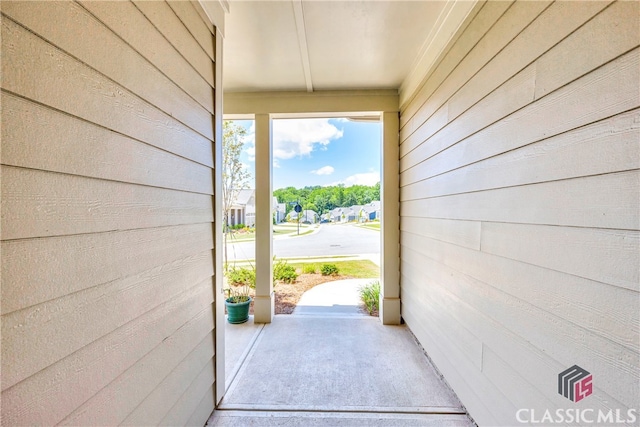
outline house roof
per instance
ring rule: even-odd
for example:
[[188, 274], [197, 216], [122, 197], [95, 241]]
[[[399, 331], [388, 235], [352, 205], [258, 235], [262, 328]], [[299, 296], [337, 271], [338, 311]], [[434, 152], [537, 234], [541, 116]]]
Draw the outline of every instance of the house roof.
[[379, 201], [374, 201], [362, 206], [361, 209], [367, 213], [375, 212], [376, 211], [380, 210], [381, 205]]
[[417, 87], [426, 73], [446, 47], [456, 32], [473, 12], [476, 1], [325, 1], [297, 0], [264, 1], [231, 1], [225, 24], [224, 75], [224, 92], [297, 91], [377, 89], [397, 89], [403, 87], [410, 91]]
[[242, 189], [240, 190], [239, 190], [236, 199], [235, 197], [235, 201], [232, 206], [246, 206], [249, 202], [251, 198], [255, 193], [255, 189]]

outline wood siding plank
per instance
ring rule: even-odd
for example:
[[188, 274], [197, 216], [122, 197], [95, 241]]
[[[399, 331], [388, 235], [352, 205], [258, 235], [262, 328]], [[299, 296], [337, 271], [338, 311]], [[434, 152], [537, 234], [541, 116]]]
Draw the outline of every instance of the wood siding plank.
[[452, 269], [463, 273], [514, 297], [518, 298], [569, 322], [583, 327], [630, 350], [637, 349], [640, 345], [640, 313], [638, 309], [637, 292], [600, 283], [537, 266], [481, 252], [471, 250], [435, 240], [428, 240], [407, 232], [403, 232], [403, 250], [411, 250], [419, 253]]
[[[417, 283], [407, 279], [405, 283], [408, 291], [413, 291], [411, 304], [424, 309], [423, 316], [429, 319], [430, 327], [441, 331], [443, 326], [447, 324], [447, 337], [459, 353], [465, 356], [465, 363], [472, 364], [478, 370], [482, 370], [482, 341], [469, 329], [465, 318], [455, 315], [460, 311], [458, 307], [451, 305], [448, 300], [434, 297], [431, 284], [426, 276]], [[409, 250], [403, 255], [402, 268], [407, 277], [415, 277], [416, 270], [415, 266], [421, 263], [424, 256], [414, 251]], [[443, 316], [447, 312], [452, 312], [454, 316]]]
[[435, 134], [434, 138], [429, 138], [431, 129], [427, 126], [422, 127], [401, 145], [401, 171], [414, 166], [416, 161], [420, 161], [424, 158], [429, 156], [434, 150], [441, 151], [450, 145], [465, 138], [498, 121], [513, 112], [532, 102], [534, 96], [536, 68], [532, 65], [516, 75], [496, 90], [465, 112], [452, 123], [448, 122], [447, 126]]
[[400, 128], [410, 135], [425, 121], [422, 117], [416, 119], [415, 114], [421, 109], [432, 94], [453, 71], [470, 51], [477, 45], [491, 28], [512, 5], [514, 1], [502, 1], [498, 2], [486, 2], [473, 20], [472, 20], [438, 63], [432, 73], [407, 104], [401, 106]]
[[473, 249], [479, 250], [481, 241], [481, 223], [477, 221], [460, 221], [445, 219], [438, 219], [418, 217], [402, 217], [400, 227], [400, 231], [409, 231], [414, 234], [451, 243]]
[[[134, 365], [60, 422], [60, 425], [88, 426], [93, 425], [120, 425], [127, 415], [134, 411], [144, 398], [152, 393], [174, 366], [178, 366], [186, 358], [200, 369], [206, 364], [211, 364], [214, 346], [211, 330], [213, 319], [211, 310], [204, 310], [142, 358]], [[190, 377], [184, 376], [181, 381], [189, 383], [195, 376]], [[146, 420], [138, 425], [156, 425], [150, 420]], [[195, 357], [190, 357], [193, 352]]]
[[638, 214], [637, 205], [640, 188], [640, 173], [636, 170], [624, 172], [536, 184], [425, 199], [406, 201], [401, 204], [401, 216], [424, 217], [448, 219], [522, 223], [633, 230], [638, 230]]
[[[536, 82], [536, 99], [543, 97], [557, 88], [610, 61], [629, 50], [637, 47], [640, 43], [640, 2], [618, 1], [569, 36], [553, 49], [537, 61], [539, 73]], [[583, 48], [588, 45], [588, 49]]]
[[3, 238], [7, 240], [25, 238], [100, 232], [140, 228], [145, 228], [194, 223], [213, 222], [211, 196], [182, 192], [55, 173], [2, 166], [3, 183], [2, 190], [2, 218]]
[[[449, 122], [457, 117], [483, 97], [492, 92], [513, 76], [518, 73], [582, 25], [589, 26], [589, 20], [607, 6], [607, 2], [598, 1], [586, 3], [578, 9], [565, 2], [556, 2], [543, 12], [509, 44], [452, 96], [449, 102]], [[630, 49], [618, 50], [613, 43], [610, 47], [614, 55], [610, 60]], [[565, 64], [559, 62], [547, 63], [543, 64], [553, 68], [564, 68]], [[585, 68], [577, 77], [591, 70]], [[558, 84], [552, 89], [556, 89], [562, 84]], [[536, 76], [536, 87], [539, 80]], [[542, 72], [547, 70], [541, 67]], [[539, 36], [544, 33], [544, 37]]]
[[526, 340], [556, 360], [590, 367], [593, 374], [602, 380], [593, 386], [595, 390], [602, 390], [611, 396], [618, 395], [617, 400], [631, 408], [636, 402], [633, 396], [637, 396], [640, 386], [640, 356], [638, 352], [611, 342], [608, 338], [594, 334], [578, 325], [568, 322], [563, 322], [544, 310], [539, 309], [524, 301], [496, 290], [490, 285], [434, 262], [426, 258], [418, 268], [425, 277], [434, 277], [434, 282], [439, 284], [458, 300], [471, 302], [474, 308], [513, 333], [521, 339]]
[[208, 82], [211, 87], [215, 87], [214, 78], [214, 67], [212, 58], [206, 52], [198, 43], [182, 22], [165, 1], [146, 1], [132, 0], [135, 5], [147, 18], [156, 28], [175, 48], [200, 75]]
[[[211, 362], [211, 352], [203, 348], [197, 348], [188, 354], [186, 358], [179, 363], [175, 367], [149, 395], [122, 421], [121, 425], [135, 427], [143, 425], [158, 425], [180, 396], [184, 393], [190, 382], [184, 379], [194, 379], [206, 364]], [[202, 346], [208, 346], [211, 350], [214, 346], [213, 337], [210, 333], [203, 341]]]
[[[6, 93], [3, 96], [2, 135], [2, 164], [104, 179], [213, 195], [213, 180], [211, 168], [175, 155], [147, 144], [22, 98]], [[51, 132], [52, 127], [56, 127], [56, 132]]]
[[[69, 2], [9, 2], [3, 7], [3, 11], [14, 20], [25, 26], [65, 52], [73, 56], [160, 109], [208, 138], [213, 140], [213, 124], [210, 117], [211, 113], [201, 106], [145, 59], [77, 3]], [[98, 51], [92, 38], [78, 37], [76, 32], [70, 32], [68, 28], [75, 28], [84, 33], [91, 34], [102, 42]], [[114, 55], [119, 60], [113, 61]]]
[[[446, 77], [433, 93], [429, 95], [428, 99], [415, 114], [413, 118], [418, 126], [423, 123], [455, 93], [462, 86], [483, 67], [499, 52], [506, 46], [544, 10], [552, 3], [547, 1], [537, 1], [535, 2], [515, 2], [460, 62]], [[410, 108], [403, 110], [403, 114], [411, 115]], [[402, 153], [406, 150], [401, 148]]]
[[[1, 243], [2, 277], [2, 315], [84, 290], [91, 287], [138, 274], [146, 270], [192, 256], [213, 248], [213, 243], [210, 224], [204, 223], [157, 228], [45, 238], [39, 238], [5, 241]], [[24, 283], [28, 283], [29, 292], [23, 292]]]
[[[206, 309], [210, 310], [213, 299], [213, 287], [211, 278], [192, 287], [175, 298], [81, 349], [77, 352], [2, 392], [2, 404], [3, 423], [10, 425], [52, 425], [58, 423], [75, 409], [133, 365], [141, 358], [191, 319], [198, 313]], [[5, 379], [3, 375], [3, 389]]]
[[[132, 2], [14, 2], [2, 4], [2, 124], [1, 252], [2, 270], [1, 302], [2, 368], [0, 409], [3, 425], [117, 425], [160, 387], [163, 412], [168, 412], [198, 375], [178, 378], [183, 383], [169, 391], [161, 383], [186, 360], [214, 367], [213, 258], [213, 164], [214, 106], [213, 69], [217, 67], [202, 46], [213, 46], [215, 28], [207, 26], [192, 2], [175, 6], [187, 25], [201, 25], [191, 34], [167, 3], [156, 3], [164, 15], [152, 24]], [[176, 426], [202, 419], [213, 403], [214, 368], [205, 389], [174, 415]], [[208, 70], [209, 83], [195, 69]]]
[[195, 410], [185, 425], [188, 426], [193, 426], [200, 427], [206, 424], [207, 421], [210, 416], [215, 408], [214, 403], [215, 399], [213, 391], [213, 387], [211, 387], [205, 394], [197, 405]]
[[[512, 259], [567, 273], [640, 292], [640, 278], [638, 268], [640, 264], [640, 231], [591, 229], [568, 227], [553, 227], [524, 224], [482, 223], [482, 251]], [[589, 255], [595, 250], [600, 254], [596, 259]]]
[[[411, 102], [401, 107], [401, 281], [402, 315], [478, 425], [514, 425], [517, 408], [534, 408], [537, 413], [576, 406], [566, 399], [552, 399], [558, 373], [576, 363], [600, 378], [588, 406], [596, 411], [626, 410], [637, 403], [640, 392], [640, 293], [638, 271], [640, 247], [638, 196], [640, 192], [640, 86], [640, 33], [638, 3], [608, 1], [584, 3], [556, 2], [536, 5], [517, 2], [491, 20], [487, 3], [457, 39], [417, 94], [401, 94]], [[535, 82], [518, 98], [515, 78], [532, 69]], [[461, 347], [466, 335], [481, 346], [482, 364], [475, 363], [475, 350]]]
[[[407, 174], [402, 182], [411, 182], [427, 178], [522, 146], [539, 140], [553, 136], [638, 107], [640, 103], [637, 94], [637, 83], [640, 79], [640, 48], [630, 52], [534, 103], [505, 117], [505, 118], [461, 141], [439, 138], [440, 132], [401, 160], [402, 175]], [[538, 125], [545, 122], [545, 126]]]
[[401, 188], [401, 200], [410, 200], [537, 183], [542, 180], [551, 181], [603, 174], [640, 168], [640, 118], [640, 110], [636, 109], [631, 111], [575, 129], [529, 145], [438, 175], [406, 185]]
[[[81, 63], [8, 19], [2, 19], [2, 54], [3, 88], [19, 95], [47, 105], [182, 156], [208, 166], [212, 166], [212, 145], [210, 140], [192, 130], [89, 67]], [[25, 56], [23, 52], [31, 52]]]
[[[446, 331], [446, 325], [440, 329], [431, 327], [430, 318], [423, 316], [423, 307], [419, 305], [407, 304], [403, 301], [403, 317], [424, 348], [440, 371], [447, 372], [447, 382], [458, 390], [456, 393], [462, 402], [482, 402], [473, 413], [473, 417], [481, 419], [488, 425], [498, 425], [498, 418], [495, 413], [500, 408], [504, 410], [512, 409], [517, 410], [510, 403], [506, 403], [498, 388], [484, 377], [480, 371], [463, 359], [463, 355], [459, 353], [444, 331]], [[403, 284], [407, 279], [403, 276], [401, 277]]]
[[[217, 29], [223, 36], [224, 32], [224, 22], [216, 23], [222, 27], [219, 29], [214, 28], [214, 26], [207, 14], [204, 10], [202, 6], [199, 2], [199, 0], [188, 0], [188, 1], [196, 11], [200, 17], [202, 21], [214, 37], [215, 39]], [[215, 48], [217, 45], [213, 47]]]
[[[211, 251], [207, 251], [193, 256], [160, 266], [133, 276], [111, 282], [2, 316], [2, 358], [5, 364], [3, 371], [3, 387], [12, 385], [30, 376], [149, 311], [174, 297], [186, 288], [213, 276]], [[52, 340], [57, 343], [45, 352], [33, 352], [43, 341]], [[127, 301], [137, 301], [134, 305]]]
[[211, 59], [211, 60], [215, 62], [215, 41], [212, 37], [212, 33], [203, 19], [190, 1], [170, 1], [172, 0], [166, 2], [173, 11], [183, 23], [186, 28]]
[[197, 409], [199, 403], [207, 393], [214, 381], [213, 363], [206, 363], [203, 368], [184, 393], [161, 422], [159, 425], [164, 426], [171, 426], [182, 425], [184, 420], [189, 420], [191, 416]]
[[213, 84], [206, 81], [193, 67], [189, 66], [187, 62], [165, 37], [156, 30], [151, 22], [130, 2], [98, 2], [91, 0], [79, 0], [79, 3], [130, 45], [187, 93], [209, 112], [213, 113], [214, 97]]
[[[511, 374], [517, 376], [518, 385], [523, 386], [523, 379], [527, 381], [526, 387], [533, 390], [538, 390], [544, 398], [537, 400], [531, 399], [527, 407], [542, 408], [542, 413], [546, 409], [553, 410], [563, 406], [563, 402], [550, 398], [549, 390], [555, 390], [557, 373], [567, 368], [566, 362], [554, 359], [545, 352], [511, 331], [503, 324], [492, 319], [477, 309], [473, 301], [466, 297], [461, 298], [448, 292], [449, 283], [447, 278], [439, 275], [450, 275], [450, 272], [441, 272], [426, 258], [429, 269], [422, 269], [419, 273], [425, 283], [430, 283], [426, 291], [430, 296], [428, 304], [432, 304], [435, 300], [450, 307], [446, 313], [454, 313], [463, 319], [475, 336], [483, 342], [483, 361], [481, 369], [484, 380], [494, 384], [506, 393], [500, 398], [511, 402], [511, 407], [521, 408], [519, 399], [513, 399], [508, 391], [511, 387], [504, 387], [505, 378], [496, 378], [494, 372], [487, 372], [485, 354], [489, 351], [496, 351], [513, 365]], [[595, 410], [602, 409], [606, 411], [613, 408], [620, 408], [621, 403], [602, 390], [598, 390], [590, 400], [590, 406]], [[445, 323], [440, 328], [434, 327], [433, 318], [421, 318], [422, 323], [428, 325], [430, 330], [448, 331], [438, 339], [450, 339], [447, 323], [451, 319], [444, 319]], [[506, 423], [513, 419], [515, 410], [502, 410], [500, 417]], [[483, 390], [484, 387], [474, 384], [473, 388]], [[417, 309], [424, 313], [424, 308], [420, 305]], [[498, 412], [506, 406], [500, 403]], [[461, 358], [456, 367], [463, 363]], [[422, 260], [416, 267], [422, 267]], [[449, 350], [447, 357], [452, 354]], [[568, 401], [567, 405], [574, 405]]]

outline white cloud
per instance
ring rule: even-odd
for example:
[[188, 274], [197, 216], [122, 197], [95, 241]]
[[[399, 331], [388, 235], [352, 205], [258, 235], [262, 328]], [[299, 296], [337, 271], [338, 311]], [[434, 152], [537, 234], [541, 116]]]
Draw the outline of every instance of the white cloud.
[[330, 175], [336, 170], [331, 166], [325, 166], [316, 170], [312, 170], [310, 173], [318, 175]]
[[371, 186], [375, 184], [380, 181], [380, 176], [379, 172], [369, 172], [365, 173], [361, 173], [352, 175], [341, 181], [345, 186], [360, 185], [364, 185]]
[[[273, 121], [273, 155], [274, 161], [278, 159], [290, 159], [296, 157], [308, 156], [315, 150], [326, 150], [331, 141], [341, 138], [344, 132], [328, 122], [331, 119], [279, 119]], [[255, 161], [255, 123], [250, 126], [244, 139], [245, 151], [250, 161]]]
[[[249, 161], [254, 162], [255, 160], [255, 146], [253, 145], [247, 145], [245, 149]], [[250, 142], [248, 143], [252, 144], [254, 143]]]
[[329, 123], [329, 119], [282, 119], [273, 121], [273, 157], [280, 159], [287, 159], [304, 156], [308, 156], [316, 149], [326, 149], [332, 140], [338, 139], [343, 136], [343, 131], [336, 128], [333, 124]]

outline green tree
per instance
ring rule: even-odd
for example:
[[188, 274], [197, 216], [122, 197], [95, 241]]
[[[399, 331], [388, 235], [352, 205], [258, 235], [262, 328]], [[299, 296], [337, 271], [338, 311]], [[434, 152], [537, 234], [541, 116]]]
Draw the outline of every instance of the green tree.
[[357, 196], [355, 192], [349, 191], [348, 191], [345, 196], [344, 201], [344, 206], [346, 207], [356, 205], [358, 204]]
[[241, 189], [248, 188], [250, 175], [240, 160], [240, 156], [244, 145], [244, 138], [246, 135], [246, 131], [242, 126], [238, 125], [231, 121], [223, 121], [222, 171], [222, 211], [224, 222], [224, 261], [226, 266], [227, 254], [227, 244], [228, 226], [227, 221], [230, 208], [235, 202]]
[[278, 203], [286, 203], [286, 213], [289, 213], [293, 207], [290, 202], [299, 202], [302, 207], [306, 209], [312, 209], [308, 206], [314, 205], [317, 212], [321, 215], [337, 207], [348, 207], [354, 205], [363, 205], [380, 199], [380, 182], [373, 186], [357, 185], [346, 187], [342, 184], [324, 187], [318, 186], [305, 187], [300, 189], [289, 187], [282, 189], [274, 190], [274, 196], [278, 198]]

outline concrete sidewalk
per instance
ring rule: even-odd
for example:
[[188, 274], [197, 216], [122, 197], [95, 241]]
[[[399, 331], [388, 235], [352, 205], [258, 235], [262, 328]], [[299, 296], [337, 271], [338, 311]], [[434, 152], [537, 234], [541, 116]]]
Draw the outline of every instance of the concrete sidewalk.
[[379, 279], [374, 278], [370, 279], [351, 279], [334, 281], [318, 285], [307, 291], [303, 294], [296, 307], [292, 315], [310, 315], [328, 317], [338, 316], [342, 317], [349, 316], [357, 316], [355, 317], [368, 316], [360, 308], [361, 302], [358, 291], [360, 287]]
[[[225, 397], [206, 425], [215, 426], [431, 426], [473, 426], [456, 396], [442, 380], [405, 326], [383, 326], [378, 319], [358, 311], [357, 286], [368, 279], [357, 281], [340, 281], [320, 285], [305, 294], [293, 315], [277, 315], [270, 325], [254, 325], [252, 319], [245, 325], [227, 325], [227, 342], [236, 341], [237, 345], [227, 346], [227, 361], [233, 363]], [[231, 361], [229, 351], [235, 352], [239, 360]], [[238, 350], [244, 345], [249, 346], [243, 351]]]

